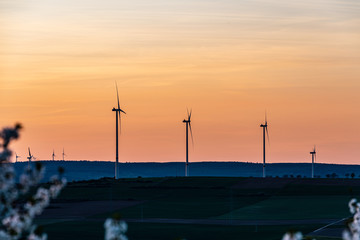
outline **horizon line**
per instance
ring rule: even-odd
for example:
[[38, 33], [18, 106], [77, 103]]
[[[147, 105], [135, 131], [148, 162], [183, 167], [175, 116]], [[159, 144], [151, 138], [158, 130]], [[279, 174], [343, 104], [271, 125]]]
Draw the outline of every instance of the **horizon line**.
[[[31, 162], [96, 162], [111, 163], [115, 163], [115, 161], [103, 160], [53, 160], [49, 159], [51, 160], [36, 160]], [[215, 160], [213, 161], [207, 160], [205, 161], [201, 161], [189, 162], [189, 164], [194, 163], [236, 163], [253, 164], [257, 164], [261, 165], [264, 163], [260, 162], [239, 161], [227, 161]], [[162, 162], [150, 161], [148, 162], [119, 162], [119, 164], [162, 164], [177, 163], [186, 164], [182, 161], [170, 161]], [[313, 164], [310, 162], [272, 162], [270, 163], [266, 163], [269, 164]], [[359, 164], [339, 163], [333, 163], [319, 162], [314, 164], [333, 165], [356, 165], [357, 167]], [[19, 163], [28, 163], [28, 161], [19, 161], [15, 162], [11, 162], [12, 164]]]

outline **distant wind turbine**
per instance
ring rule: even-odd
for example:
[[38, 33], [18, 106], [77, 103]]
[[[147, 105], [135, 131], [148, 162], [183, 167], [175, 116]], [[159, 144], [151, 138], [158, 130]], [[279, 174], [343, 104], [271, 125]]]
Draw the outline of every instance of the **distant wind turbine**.
[[63, 160], [64, 162], [64, 158], [66, 155], [64, 151], [64, 147], [63, 149], [62, 156], [63, 158]]
[[54, 151], [53, 149], [52, 157], [52, 161], [55, 161], [55, 156], [56, 156], [54, 152]]
[[316, 146], [314, 146], [314, 148], [312, 152], [310, 152], [310, 153], [312, 157], [312, 167], [311, 178], [314, 178], [314, 166], [316, 158]]
[[186, 123], [186, 160], [185, 171], [185, 175], [186, 177], [189, 176], [189, 169], [188, 146], [188, 134], [190, 128], [191, 140], [192, 138], [192, 145], [193, 143], [193, 138], [191, 126], [191, 118], [192, 110], [190, 110], [190, 114], [188, 110], [187, 111], [188, 117], [187, 121], [185, 118], [183, 121], [183, 123]]
[[28, 148], [29, 154], [28, 158], [27, 156], [28, 162], [28, 166], [30, 166], [32, 160], [36, 158], [31, 154], [30, 148]]
[[266, 159], [265, 149], [266, 143], [266, 139], [265, 139], [267, 135], [268, 142], [269, 142], [268, 125], [267, 120], [267, 116], [265, 112], [265, 124], [262, 124], [259, 126], [263, 128], [263, 175], [264, 179], [266, 176], [266, 172], [265, 165], [266, 167], [266, 162], [265, 157]]
[[16, 161], [17, 163], [18, 159], [18, 158], [22, 158], [18, 155], [17, 154], [15, 151]]
[[120, 135], [121, 133], [121, 112], [125, 114], [126, 114], [120, 107], [119, 97], [117, 84], [115, 81], [116, 86], [117, 98], [117, 102], [118, 106], [116, 109], [115, 107], [111, 110], [114, 111], [116, 114], [116, 154], [115, 171], [115, 179], [119, 178], [118, 177], [118, 162], [119, 158], [118, 145], [118, 141], [119, 127], [120, 129]]

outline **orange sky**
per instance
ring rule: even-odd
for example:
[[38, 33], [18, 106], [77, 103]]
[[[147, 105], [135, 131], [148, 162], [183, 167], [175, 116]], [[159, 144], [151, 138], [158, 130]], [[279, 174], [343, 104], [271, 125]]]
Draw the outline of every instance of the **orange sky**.
[[113, 160], [115, 153], [115, 115], [111, 110], [116, 104], [115, 80], [118, 84], [122, 106], [127, 113], [123, 119], [123, 132], [120, 142], [120, 161], [136, 162], [155, 161], [183, 161], [185, 157], [185, 127], [182, 121], [186, 116], [186, 107], [193, 108], [194, 148], [190, 150], [190, 161], [242, 161], [261, 162], [262, 153], [260, 124], [263, 120], [265, 109], [268, 113], [270, 140], [268, 162], [310, 162], [310, 151], [315, 143], [318, 149], [318, 161], [330, 163], [357, 163], [360, 152], [360, 126], [357, 122], [360, 117], [360, 3], [356, 0], [331, 0], [291, 2], [283, 0], [242, 0], [209, 1], [201, 0], [136, 0], [132, 1], [112, 0], [107, 1], [93, 0], [2, 0], [0, 4], [0, 126], [6, 126], [18, 121], [25, 126], [21, 139], [11, 146], [25, 160], [28, 145], [37, 159], [50, 159], [53, 148], [60, 159], [63, 146], [68, 159]]

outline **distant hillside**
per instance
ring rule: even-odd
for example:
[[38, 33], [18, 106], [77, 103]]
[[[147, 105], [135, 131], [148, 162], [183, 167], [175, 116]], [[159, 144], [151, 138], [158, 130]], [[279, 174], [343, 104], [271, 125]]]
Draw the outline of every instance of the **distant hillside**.
[[[63, 166], [65, 169], [65, 175], [69, 181], [95, 179], [114, 176], [114, 162], [86, 161], [41, 161], [46, 167], [46, 173], [45, 178], [46, 180], [56, 173], [58, 166]], [[262, 165], [254, 163], [232, 162], [197, 162], [190, 164], [190, 176], [227, 176], [235, 177], [239, 176], [244, 177], [262, 177]], [[180, 162], [172, 162], [168, 163], [119, 163], [119, 176], [122, 178], [151, 177], [180, 176], [184, 176], [185, 164]], [[275, 163], [266, 165], [267, 176], [278, 177], [310, 177], [311, 171], [311, 164], [305, 163]], [[325, 178], [330, 174], [335, 174], [339, 177], [343, 178], [348, 174], [354, 173], [356, 178], [360, 178], [360, 165], [316, 164], [315, 171], [315, 175]], [[17, 174], [20, 174], [27, 165], [27, 162], [19, 162], [14, 164]]]

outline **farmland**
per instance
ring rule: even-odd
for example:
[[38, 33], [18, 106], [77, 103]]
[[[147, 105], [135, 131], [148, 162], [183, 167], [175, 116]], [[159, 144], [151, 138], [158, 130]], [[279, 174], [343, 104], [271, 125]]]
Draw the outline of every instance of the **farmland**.
[[[360, 179], [320, 179], [246, 178], [224, 177], [168, 177], [166, 178], [139, 178], [114, 180], [110, 178], [104, 178], [96, 180], [71, 182], [62, 193], [41, 216], [36, 219], [38, 225], [43, 225], [50, 239], [102, 239], [104, 231], [103, 224], [105, 219], [115, 213], [119, 213], [129, 226], [127, 236], [131, 239], [280, 239], [284, 232], [292, 229], [301, 231], [306, 235], [326, 225], [336, 222], [349, 216], [347, 204], [351, 198], [360, 195]], [[336, 239], [344, 226], [341, 220], [335, 225], [330, 226], [324, 234], [316, 239], [327, 239], [328, 232]]]

